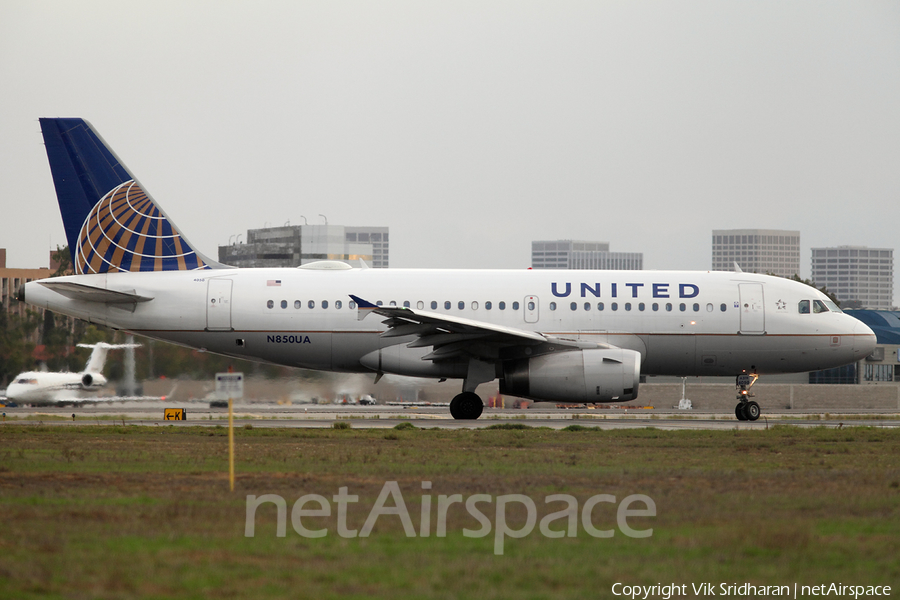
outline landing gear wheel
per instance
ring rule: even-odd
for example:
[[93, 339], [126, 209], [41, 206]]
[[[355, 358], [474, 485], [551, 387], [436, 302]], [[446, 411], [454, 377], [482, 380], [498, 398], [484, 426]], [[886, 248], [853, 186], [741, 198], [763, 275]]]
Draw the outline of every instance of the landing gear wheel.
[[744, 408], [744, 412], [746, 420], [754, 421], [758, 420], [760, 416], [760, 408], [758, 404], [754, 401], [749, 401]]
[[735, 408], [735, 414], [737, 419], [741, 421], [747, 420], [746, 414], [744, 410], [745, 406], [743, 403], [738, 403]]
[[483, 411], [483, 403], [480, 397], [473, 392], [463, 392], [452, 399], [450, 405], [450, 412], [454, 419], [461, 420], [474, 420], [479, 418]]

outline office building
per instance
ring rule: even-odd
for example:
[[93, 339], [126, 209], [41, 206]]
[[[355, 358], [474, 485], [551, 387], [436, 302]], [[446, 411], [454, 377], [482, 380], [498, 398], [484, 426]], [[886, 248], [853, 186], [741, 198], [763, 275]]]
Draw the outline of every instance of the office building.
[[735, 263], [745, 272], [776, 275], [789, 278], [800, 274], [800, 231], [754, 229], [739, 229], [735, 230], [712, 230], [712, 271], [733, 271]]
[[554, 241], [532, 241], [532, 258], [531, 265], [533, 269], [582, 269], [605, 270], [641, 270], [643, 266], [643, 254], [636, 252], [609, 252], [609, 244], [605, 242], [595, 242], [576, 240], [558, 240]]
[[240, 267], [294, 267], [320, 260], [335, 260], [347, 262], [354, 266], [361, 266], [361, 261], [374, 268], [387, 268], [389, 264], [389, 227], [353, 227], [323, 224], [313, 225], [286, 226], [247, 230], [247, 243], [236, 240], [232, 244], [218, 247], [218, 260], [225, 264]]
[[[15, 299], [18, 288], [28, 282], [50, 277], [53, 271], [46, 267], [30, 269], [6, 268], [6, 248], [0, 248], [0, 305], [4, 311], [24, 317], [27, 309], [35, 310], [35, 307], [29, 307]], [[38, 309], [39, 314], [43, 314], [43, 309]]]
[[839, 246], [826, 248], [812, 248], [812, 280], [816, 286], [825, 287], [846, 307], [882, 310], [890, 310], [893, 306], [893, 249], [852, 246]]

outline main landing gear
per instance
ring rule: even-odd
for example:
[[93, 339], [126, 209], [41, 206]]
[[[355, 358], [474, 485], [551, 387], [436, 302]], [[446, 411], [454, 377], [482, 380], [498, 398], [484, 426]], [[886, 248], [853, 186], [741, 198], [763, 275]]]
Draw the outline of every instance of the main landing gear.
[[757, 373], [739, 375], [736, 380], [737, 398], [739, 401], [735, 408], [735, 414], [738, 420], [745, 421], [756, 421], [760, 416], [760, 408], [757, 402], [748, 399], [754, 396], [749, 390], [759, 377]]
[[483, 411], [483, 403], [480, 397], [474, 392], [462, 392], [453, 398], [450, 403], [450, 413], [454, 419], [471, 420], [479, 419]]

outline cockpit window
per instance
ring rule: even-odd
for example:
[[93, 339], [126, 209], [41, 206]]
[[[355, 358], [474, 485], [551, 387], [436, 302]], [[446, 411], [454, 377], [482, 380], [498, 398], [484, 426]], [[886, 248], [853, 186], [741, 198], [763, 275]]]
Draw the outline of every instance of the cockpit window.
[[810, 300], [801, 300], [798, 305], [798, 310], [800, 314], [810, 314]]
[[816, 313], [829, 312], [828, 307], [820, 300], [813, 300], [813, 312]]
[[835, 312], [842, 313], [842, 310], [833, 302], [829, 300], [823, 300], [824, 304], [828, 307], [830, 311]]

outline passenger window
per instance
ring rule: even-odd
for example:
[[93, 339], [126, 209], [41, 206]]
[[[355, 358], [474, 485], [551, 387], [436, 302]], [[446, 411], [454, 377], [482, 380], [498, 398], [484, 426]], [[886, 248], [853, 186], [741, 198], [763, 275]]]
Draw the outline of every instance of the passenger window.
[[613, 311], [617, 311], [618, 309], [618, 303], [614, 302], [612, 303], [611, 304], [611, 310]]
[[570, 310], [575, 311], [577, 310], [577, 303], [575, 302], [571, 302], [570, 305]]
[[604, 304], [603, 302], [599, 302], [597, 306], [597, 310], [599, 311], [603, 311], [604, 309]]
[[420, 301], [422, 300], [418, 301], [417, 302], [417, 309], [421, 310], [424, 309], [424, 301]]
[[274, 301], [272, 300], [268, 300], [267, 303], [267, 308], [271, 309], [274, 308]]
[[813, 300], [813, 312], [816, 313], [828, 312], [828, 308], [826, 306], [822, 301], [818, 300]]
[[314, 309], [315, 307], [315, 301], [311, 300], [309, 301], [308, 302], [308, 308], [310, 309]]
[[356, 305], [355, 301], [350, 301], [348, 305], [348, 308], [352, 310], [352, 309], [356, 309]]
[[726, 312], [727, 308], [726, 304], [724, 303], [723, 302], [720, 306], [720, 311], [722, 312]]
[[383, 306], [383, 302], [381, 300], [377, 300], [379, 301], [376, 301], [376, 306]]
[[712, 303], [708, 303], [706, 307], [707, 312], [713, 312], [714, 308]]
[[514, 310], [518, 310], [519, 308], [519, 301], [518, 303], [517, 301], [512, 303], [512, 309]]
[[666, 303], [666, 311], [671, 312], [673, 309], [673, 305], [670, 303]]
[[506, 304], [503, 300], [498, 303], [498, 307], [500, 311], [505, 310], [506, 306]]
[[586, 311], [590, 311], [591, 307], [591, 305], [589, 302], [585, 302], [584, 305], [584, 310]]
[[528, 310], [530, 311], [534, 311], [536, 307], [535, 303], [532, 301], [531, 300], [528, 304]]
[[687, 311], [686, 310], [686, 304], [684, 303], [680, 303], [679, 308], [681, 312]]
[[444, 309], [446, 310], [450, 310], [451, 306], [451, 302], [449, 301], [445, 301], [444, 304]]
[[339, 301], [335, 301], [335, 309], [341, 309], [342, 307], [342, 301], [338, 300]]
[[408, 301], [404, 301], [403, 303], [403, 307], [408, 308], [410, 308], [410, 302]]
[[810, 304], [809, 300], [801, 300], [798, 305], [798, 310], [800, 314], [810, 314]]
[[556, 303], [555, 302], [551, 302], [549, 305], [549, 309], [552, 311], [555, 311], [557, 307]]
[[438, 304], [436, 301], [432, 301], [430, 305], [430, 306], [432, 310], [436, 310], [438, 308]]
[[395, 307], [397, 306], [397, 302], [395, 301], [390, 301], [390, 305], [391, 307]]
[[473, 310], [477, 310], [479, 305], [477, 301], [473, 301], [471, 304], [472, 311]]
[[286, 300], [282, 300], [280, 303], [280, 305], [282, 309], [286, 309], [288, 305], [288, 303]]
[[659, 310], [659, 304], [657, 303], [653, 303], [652, 306], [652, 310], [655, 312]]
[[459, 301], [458, 304], [458, 308], [459, 310], [463, 310], [465, 305], [463, 301]]
[[639, 303], [638, 308], [639, 311], [644, 311], [645, 309], [645, 304], [643, 303]]
[[492, 302], [490, 301], [486, 301], [485, 304], [485, 309], [487, 310], [491, 310], [492, 308]]
[[698, 303], [694, 303], [692, 308], [694, 312], [699, 312], [700, 310], [700, 304]]
[[624, 307], [626, 311], [631, 311], [632, 307], [631, 303], [625, 303]]
[[294, 308], [296, 309], [300, 309], [302, 305], [301, 301], [297, 300], [295, 300], [294, 304]]
[[321, 305], [323, 309], [327, 309], [329, 304], [327, 300], [323, 300], [321, 303]]

